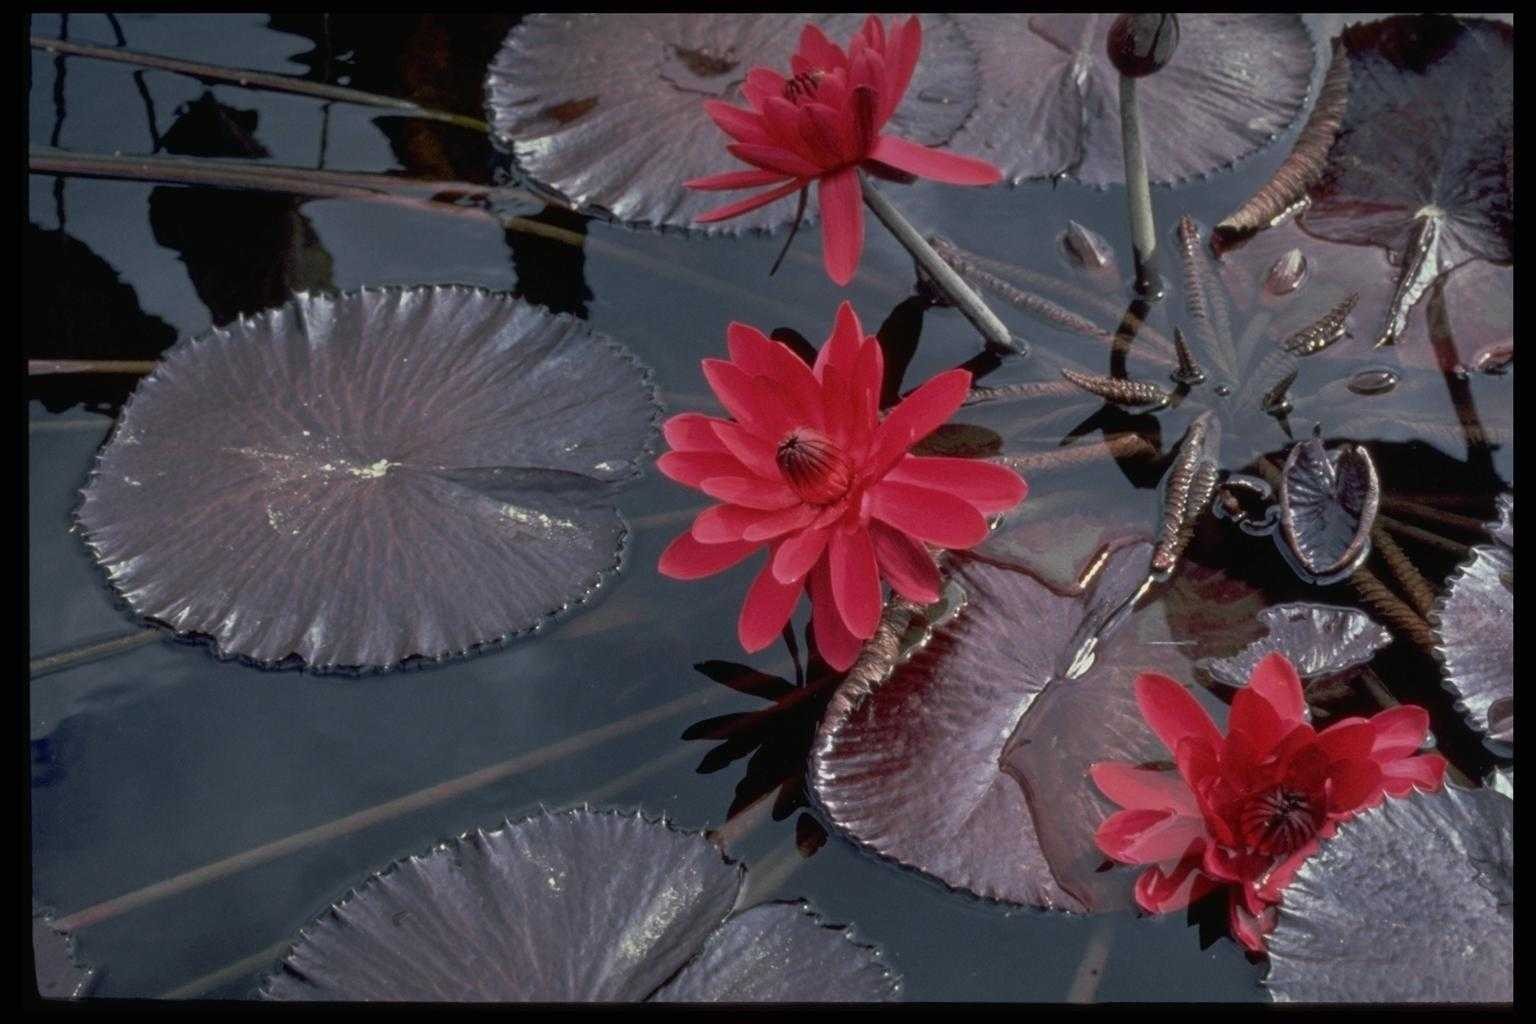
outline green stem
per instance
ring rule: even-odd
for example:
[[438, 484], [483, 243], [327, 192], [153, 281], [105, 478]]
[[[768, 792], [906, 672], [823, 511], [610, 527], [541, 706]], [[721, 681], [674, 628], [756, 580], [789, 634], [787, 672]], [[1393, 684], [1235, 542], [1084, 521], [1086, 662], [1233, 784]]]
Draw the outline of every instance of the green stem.
[[30, 46], [52, 53], [92, 58], [188, 75], [207, 81], [226, 81], [245, 87], [268, 89], [395, 111], [411, 116], [444, 122], [486, 134], [492, 131], [487, 123], [477, 118], [421, 106], [410, 101], [327, 84], [246, 69], [216, 66], [111, 47], [104, 47], [58, 39], [30, 36]]
[[988, 343], [1021, 354], [1027, 354], [1027, 347], [1013, 336], [986, 304], [942, 258], [893, 205], [861, 173], [860, 180], [864, 202], [874, 214], [912, 255], [942, 291], [978, 330]]
[[1160, 297], [1163, 289], [1156, 267], [1156, 236], [1151, 206], [1147, 169], [1141, 140], [1135, 78], [1122, 75], [1120, 79], [1120, 110], [1128, 207], [1133, 242], [1137, 292], [1150, 298]]

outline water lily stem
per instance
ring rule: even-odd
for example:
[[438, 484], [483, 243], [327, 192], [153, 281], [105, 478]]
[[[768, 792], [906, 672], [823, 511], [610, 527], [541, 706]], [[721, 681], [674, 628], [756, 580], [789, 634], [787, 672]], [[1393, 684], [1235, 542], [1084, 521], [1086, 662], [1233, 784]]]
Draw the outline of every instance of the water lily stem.
[[1434, 589], [1412, 563], [1406, 554], [1378, 522], [1371, 528], [1372, 541], [1419, 615], [1427, 618], [1433, 609], [1435, 598]]
[[1136, 280], [1135, 286], [1138, 293], [1149, 298], [1160, 298], [1163, 292], [1163, 285], [1156, 266], [1156, 236], [1151, 204], [1147, 169], [1142, 145], [1135, 78], [1123, 74], [1120, 78], [1120, 108], [1128, 207], [1133, 243]]
[[1048, 452], [1025, 455], [1006, 455], [993, 460], [1022, 472], [1036, 472], [1077, 466], [1102, 460], [1130, 458], [1154, 458], [1157, 454], [1157, 448], [1134, 431], [1109, 436], [1105, 441], [1077, 445]]
[[27, 371], [29, 376], [61, 374], [122, 374], [142, 376], [151, 372], [156, 365], [154, 361], [126, 360], [28, 360]]
[[988, 343], [1022, 355], [1028, 352], [1027, 346], [1013, 335], [969, 285], [936, 253], [932, 247], [901, 213], [872, 185], [868, 178], [861, 175], [862, 194], [866, 205], [912, 255], [931, 280], [977, 329]]
[[105, 47], [31, 35], [30, 46], [52, 53], [92, 58], [187, 75], [206, 81], [226, 81], [242, 86], [307, 95], [325, 99], [390, 110], [414, 117], [439, 121], [487, 134], [491, 126], [477, 118], [421, 106], [410, 101], [338, 86], [240, 68], [231, 68], [136, 52], [116, 47]]

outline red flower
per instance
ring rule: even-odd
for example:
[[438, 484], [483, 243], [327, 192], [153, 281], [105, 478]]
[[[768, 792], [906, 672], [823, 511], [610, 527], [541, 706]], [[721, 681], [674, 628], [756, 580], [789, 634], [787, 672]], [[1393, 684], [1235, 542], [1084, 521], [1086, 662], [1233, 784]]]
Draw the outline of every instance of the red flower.
[[984, 161], [938, 151], [881, 131], [899, 104], [912, 77], [921, 47], [921, 27], [916, 15], [891, 31], [889, 39], [879, 18], [871, 15], [844, 52], [812, 24], [804, 27], [789, 78], [762, 66], [749, 71], [743, 91], [752, 108], [746, 111], [717, 100], [704, 103], [708, 114], [733, 140], [727, 151], [755, 168], [687, 181], [686, 187], [703, 190], [727, 190], [772, 186], [766, 191], [701, 215], [696, 222], [707, 223], [738, 216], [818, 182], [825, 264], [829, 276], [840, 286], [848, 282], [857, 268], [863, 244], [863, 215], [858, 171], [861, 165], [885, 176], [912, 175], [960, 185], [988, 185], [1001, 180], [1000, 171]]
[[1367, 718], [1346, 718], [1319, 733], [1308, 723], [1302, 688], [1292, 664], [1281, 654], [1271, 654], [1259, 663], [1232, 703], [1227, 736], [1223, 737], [1202, 707], [1178, 682], [1158, 674], [1144, 674], [1136, 680], [1136, 696], [1145, 720], [1175, 757], [1177, 773], [1106, 762], [1091, 766], [1097, 788], [1123, 809], [1104, 821], [1095, 837], [1102, 852], [1122, 863], [1155, 865], [1138, 877], [1134, 896], [1142, 907], [1154, 914], [1179, 909], [1218, 887], [1228, 887], [1231, 932], [1246, 948], [1259, 953], [1274, 924], [1280, 894], [1305, 859], [1350, 816], [1391, 796], [1441, 787], [1446, 762], [1438, 755], [1416, 755], [1428, 732], [1428, 714], [1418, 707], [1400, 706]]
[[912, 456], [907, 450], [949, 418], [968, 395], [972, 375], [962, 369], [941, 373], [907, 396], [882, 419], [878, 408], [884, 358], [877, 338], [865, 335], [850, 303], [841, 304], [834, 329], [811, 368], [788, 348], [746, 325], [732, 322], [727, 332], [731, 361], [703, 360], [705, 378], [733, 420], [686, 413], [669, 418], [662, 429], [672, 449], [657, 460], [663, 474], [718, 499], [660, 556], [659, 571], [676, 579], [712, 576], [766, 546], [770, 555], [749, 591], [738, 621], [739, 641], [748, 652], [763, 649], [780, 633], [806, 587], [811, 591], [814, 635], [823, 658], [840, 671], [851, 666], [863, 642], [876, 631], [883, 604], [882, 577], [909, 600], [928, 603], [939, 597], [939, 575], [926, 543], [945, 548], [967, 549], [988, 535], [986, 516], [1011, 508], [1025, 497], [1026, 483], [1012, 470], [985, 461]]

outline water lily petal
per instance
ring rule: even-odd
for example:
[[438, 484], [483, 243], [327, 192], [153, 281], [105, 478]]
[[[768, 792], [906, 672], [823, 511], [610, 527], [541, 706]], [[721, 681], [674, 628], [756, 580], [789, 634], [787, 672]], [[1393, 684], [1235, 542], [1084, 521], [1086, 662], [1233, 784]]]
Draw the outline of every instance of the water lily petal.
[[743, 475], [747, 470], [734, 456], [725, 451], [669, 451], [661, 455], [656, 462], [658, 470], [674, 481], [689, 487], [700, 488], [704, 480], [714, 477]]
[[716, 574], [742, 561], [762, 545], [743, 542], [716, 544], [702, 544], [693, 537], [689, 531], [677, 536], [663, 552], [658, 563], [658, 570], [662, 575], [681, 580], [693, 580]]
[[1412, 705], [1398, 705], [1376, 714], [1369, 720], [1375, 732], [1375, 740], [1371, 753], [1379, 761], [1391, 761], [1415, 753], [1424, 743], [1430, 727], [1429, 715], [1423, 708]]
[[884, 478], [947, 491], [969, 502], [986, 516], [1011, 509], [1024, 499], [1028, 492], [1027, 482], [1014, 471], [1005, 466], [976, 459], [918, 456], [907, 454]]
[[786, 539], [777, 549], [772, 563], [776, 577], [783, 583], [801, 581], [822, 556], [830, 539], [831, 529], [824, 526], [820, 527], [812, 526]]
[[752, 144], [771, 145], [773, 140], [758, 113], [741, 109], [719, 100], [707, 100], [704, 104], [705, 112], [717, 126], [737, 141]]
[[713, 424], [728, 422], [697, 413], [680, 413], [666, 420], [662, 428], [664, 437], [668, 445], [675, 451], [724, 453], [726, 449], [713, 430]]
[[944, 548], [963, 549], [973, 546], [987, 536], [988, 528], [985, 518], [971, 505], [962, 499], [943, 492], [887, 480], [877, 484], [866, 491], [867, 509], [870, 515], [911, 536]]
[[887, 133], [879, 138], [867, 157], [919, 177], [956, 185], [990, 185], [999, 182], [1002, 176], [998, 168], [981, 159], [933, 149]]
[[1090, 774], [1095, 784], [1102, 793], [1121, 807], [1128, 809], [1149, 809], [1175, 812], [1186, 815], [1199, 815], [1199, 808], [1192, 792], [1177, 772], [1142, 768], [1118, 762], [1099, 762], [1090, 766]]
[[825, 268], [830, 278], [838, 285], [846, 285], [852, 278], [858, 266], [863, 247], [864, 227], [860, 182], [857, 167], [847, 167], [822, 176], [818, 184], [818, 199], [822, 221], [823, 253]]
[[850, 633], [863, 640], [873, 636], [879, 621], [883, 602], [875, 551], [867, 531], [862, 529], [834, 530], [828, 547], [829, 561], [834, 598], [839, 612]]
[[969, 393], [972, 376], [967, 370], [955, 369], [936, 375], [907, 396], [887, 415], [876, 431], [871, 460], [881, 475], [900, 460], [907, 450], [950, 418], [959, 408]]
[[1301, 681], [1292, 663], [1282, 654], [1275, 652], [1260, 661], [1249, 678], [1248, 689], [1261, 696], [1269, 702], [1281, 719], [1289, 722], [1303, 720], [1306, 716], [1306, 705]]
[[1202, 847], [1206, 834], [1202, 819], [1165, 810], [1129, 809], [1114, 813], [1100, 826], [1095, 835], [1095, 841], [1106, 855], [1120, 862], [1129, 864], [1152, 863], [1183, 858], [1192, 851]]
[[828, 559], [822, 559], [810, 573], [809, 581], [813, 610], [811, 626], [819, 653], [829, 666], [838, 671], [845, 671], [853, 666], [862, 647], [862, 641], [849, 632], [835, 606]]
[[901, 596], [916, 603], [925, 604], [937, 601], [940, 595], [941, 578], [932, 556], [924, 546], [904, 533], [876, 520], [870, 520], [869, 532], [881, 573]]
[[684, 187], [700, 191], [717, 191], [732, 190], [780, 184], [786, 181], [786, 176], [777, 172], [758, 169], [733, 171], [691, 179], [684, 182]]
[[[819, 507], [803, 503], [785, 510], [768, 513], [743, 530], [743, 539], [755, 542], [765, 541], [791, 531], [800, 530], [809, 525], [819, 512]], [[781, 582], [790, 582], [791, 580], [781, 578]], [[773, 561], [777, 562], [778, 558], [776, 553]]]
[[1210, 716], [1183, 686], [1169, 677], [1156, 673], [1144, 673], [1134, 682], [1138, 704], [1147, 723], [1171, 752], [1178, 754], [1181, 742], [1192, 739], [1210, 750], [1219, 750], [1223, 745], [1222, 738]]
[[704, 493], [721, 501], [754, 509], [775, 510], [785, 509], [800, 503], [800, 497], [786, 485], [772, 483], [756, 477], [734, 476], [719, 476], [705, 479], [698, 486]]
[[1151, 913], [1165, 913], [1182, 909], [1205, 895], [1217, 887], [1217, 882], [1200, 871], [1201, 858], [1193, 857], [1181, 860], [1172, 871], [1166, 873], [1160, 868], [1150, 868], [1139, 876], [1134, 888], [1134, 897], [1139, 906]]
[[744, 650], [755, 653], [767, 646], [779, 636], [799, 600], [803, 587], [798, 583], [785, 584], [776, 579], [771, 570], [773, 560], [771, 556], [758, 574], [749, 590], [738, 620], [738, 638]]
[[700, 224], [713, 223], [734, 217], [766, 205], [805, 186], [801, 181], [792, 179], [784, 185], [766, 192], [714, 209], [696, 217], [694, 222]]

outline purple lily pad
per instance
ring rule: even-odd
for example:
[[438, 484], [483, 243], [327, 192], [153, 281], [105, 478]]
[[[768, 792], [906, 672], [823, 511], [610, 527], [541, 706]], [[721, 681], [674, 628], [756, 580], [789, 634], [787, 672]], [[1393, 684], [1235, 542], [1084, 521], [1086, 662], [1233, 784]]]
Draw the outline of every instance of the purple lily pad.
[[1512, 363], [1515, 340], [1513, 303], [1514, 295], [1514, 268], [1478, 259], [1453, 270], [1441, 283], [1445, 317], [1445, 352], [1432, 340], [1428, 302], [1425, 316], [1412, 318], [1394, 350], [1400, 365], [1430, 367], [1455, 373], [1459, 367], [1491, 374], [1506, 373]]
[[1457, 570], [1429, 617], [1437, 639], [1435, 654], [1444, 666], [1446, 684], [1457, 697], [1456, 705], [1472, 727], [1495, 741], [1513, 744], [1514, 614], [1513, 496], [1506, 494], [1498, 499], [1499, 521], [1489, 527], [1497, 542], [1472, 548], [1471, 559]]
[[478, 830], [376, 873], [304, 930], [276, 971], [263, 981], [261, 995], [274, 1000], [540, 1002], [739, 999], [798, 1000], [815, 978], [810, 963], [826, 973], [829, 990], [809, 998], [894, 999], [900, 984], [879, 964], [877, 952], [850, 940], [845, 930], [826, 927], [799, 904], [767, 904], [731, 917], [745, 873], [699, 833], [684, 832], [640, 816], [579, 810], [538, 816], [490, 831]]
[[[1105, 860], [1092, 841], [1096, 827], [1113, 809], [1093, 788], [1087, 767], [1096, 760], [1150, 762], [1167, 756], [1137, 710], [1131, 684], [1142, 670], [1188, 676], [1189, 661], [1168, 638], [1160, 612], [1142, 611], [1103, 629], [1147, 577], [1152, 545], [1140, 541], [1114, 550], [1082, 591], [1056, 589], [1012, 563], [963, 554], [950, 560], [950, 583], [963, 591], [963, 604], [949, 621], [940, 621], [909, 659], [889, 669], [893, 648], [856, 667], [832, 700], [812, 751], [811, 774], [815, 794], [832, 823], [881, 855], [933, 877], [951, 887], [988, 899], [1081, 912], [1128, 907], [1132, 873], [1099, 871]], [[881, 630], [900, 632], [889, 611]]]
[[626, 350], [581, 323], [499, 294], [461, 287], [377, 288], [338, 296], [304, 295], [282, 307], [177, 344], [139, 385], [98, 458], [78, 514], [87, 542], [134, 613], [179, 631], [209, 637], [219, 654], [272, 664], [296, 656], [311, 668], [390, 667], [408, 658], [444, 659], [537, 627], [553, 614], [588, 599], [619, 567], [628, 529], [610, 502], [615, 487], [638, 473], [659, 412], [647, 373]]
[[1245, 686], [1252, 671], [1263, 658], [1276, 652], [1286, 655], [1308, 687], [1309, 696], [1315, 685], [1367, 664], [1380, 649], [1392, 642], [1392, 634], [1357, 609], [1306, 603], [1293, 603], [1269, 607], [1259, 613], [1259, 620], [1270, 633], [1233, 657], [1201, 660], [1196, 666], [1216, 681], [1235, 687]]
[[[525, 174], [574, 205], [627, 223], [689, 227], [696, 216], [722, 203], [719, 194], [684, 189], [683, 181], [746, 167], [725, 151], [728, 140], [705, 113], [703, 102], [713, 98], [745, 107], [741, 86], [752, 67], [787, 68], [805, 23], [815, 24], [842, 46], [862, 24], [863, 16], [844, 14], [731, 13], [529, 14], [513, 29], [489, 67], [486, 89], [493, 131]], [[890, 120], [890, 132], [930, 146], [948, 142], [973, 109], [978, 86], [974, 52], [949, 17], [923, 15], [923, 53], [903, 101]], [[792, 195], [723, 224], [699, 226], [703, 232], [735, 234], [749, 228], [774, 228], [792, 221], [797, 201]]]
[[[981, 95], [976, 112], [955, 137], [955, 147], [995, 162], [1012, 182], [1062, 175], [1097, 187], [1125, 181], [1119, 113], [1119, 76], [1106, 54], [1106, 40], [1114, 15], [1062, 14], [972, 14], [957, 19], [979, 55]], [[1300, 113], [1313, 70], [1314, 46], [1300, 18], [1292, 14], [1180, 14], [1179, 46], [1166, 68], [1137, 81], [1145, 157], [1152, 182], [1171, 183], [1206, 175], [1256, 151], [1280, 134]]]
[[1370, 552], [1370, 532], [1379, 506], [1380, 488], [1375, 466], [1365, 448], [1348, 442], [1329, 454], [1320, 438], [1313, 438], [1293, 446], [1283, 467], [1280, 490], [1281, 528], [1276, 538], [1298, 575], [1318, 583], [1333, 582], [1357, 568]]
[[1327, 1002], [1507, 1002], [1513, 999], [1514, 961], [1513, 940], [1514, 802], [1490, 789], [1466, 790], [1450, 785], [1440, 792], [1389, 801], [1346, 822], [1301, 868], [1283, 894], [1277, 926], [1268, 943], [1271, 969], [1264, 983], [1278, 1001]]
[[77, 999], [89, 995], [98, 978], [97, 970], [78, 960], [73, 936], [57, 928], [51, 916], [34, 904], [32, 922], [32, 945], [37, 993], [43, 999]]
[[1435, 276], [1477, 257], [1503, 262], [1513, 261], [1513, 27], [1499, 22], [1438, 15], [1403, 15], [1348, 28], [1341, 36], [1350, 63], [1348, 106], [1320, 182], [1311, 191], [1312, 206], [1301, 214], [1300, 223], [1307, 232], [1335, 241], [1384, 247], [1400, 260], [1400, 280], [1380, 341], [1393, 342], [1404, 331], [1408, 314]]

